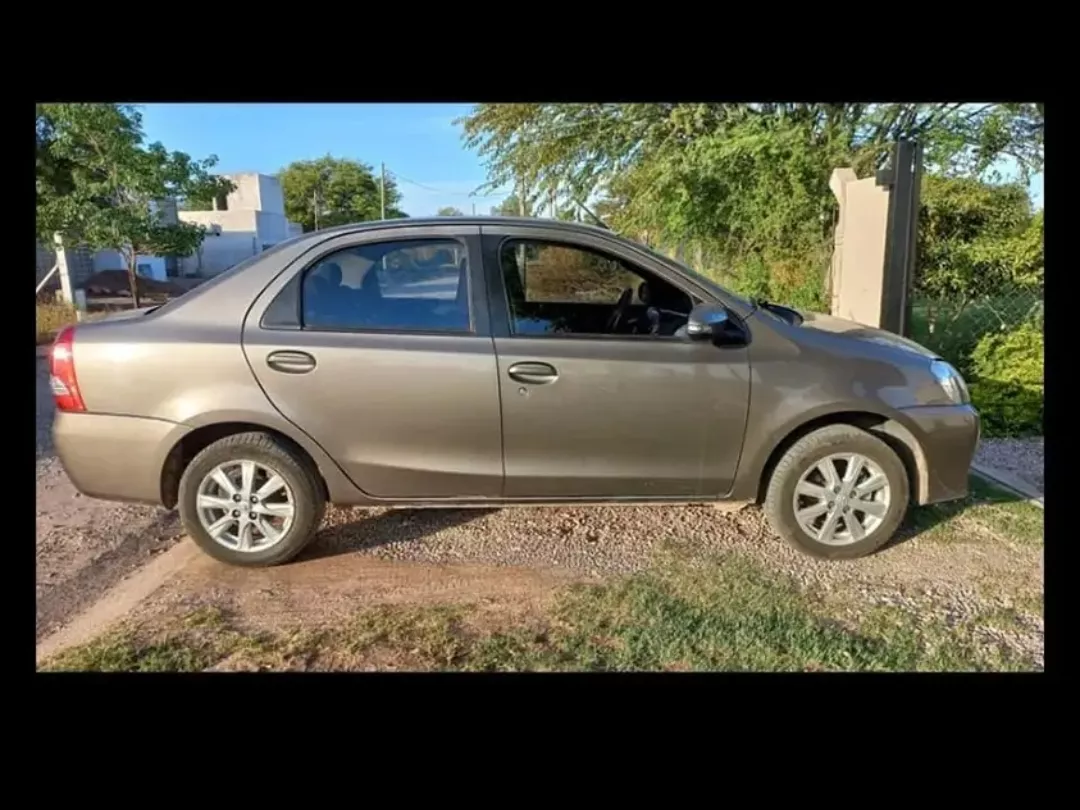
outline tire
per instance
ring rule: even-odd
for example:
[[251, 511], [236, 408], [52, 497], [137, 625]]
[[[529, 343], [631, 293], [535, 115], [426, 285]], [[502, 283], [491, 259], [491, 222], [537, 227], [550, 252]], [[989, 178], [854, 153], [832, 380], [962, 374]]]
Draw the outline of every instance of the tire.
[[[207, 555], [231, 565], [245, 567], [263, 567], [281, 564], [295, 557], [312, 539], [322, 520], [326, 504], [320, 480], [311, 463], [290, 447], [269, 435], [258, 431], [227, 436], [207, 446], [189, 464], [181, 477], [178, 502], [181, 519], [186, 531]], [[291, 494], [291, 522], [278, 540], [271, 540], [268, 534], [259, 540], [248, 534], [249, 550], [241, 550], [214, 539], [200, 517], [199, 496], [204, 480], [219, 466], [243, 461], [254, 461], [258, 481], [266, 481], [266, 473], [274, 473], [282, 479], [285, 487], [269, 493], [265, 508], [273, 508], [272, 499], [283, 501]], [[213, 506], [211, 511], [202, 510], [211, 517], [225, 517], [225, 510]], [[225, 489], [216, 489], [215, 498], [232, 500]], [[234, 523], [236, 540], [240, 538], [239, 523]], [[274, 517], [267, 525], [286, 518]], [[276, 528], [285, 528], [284, 522]]]
[[[852, 425], [831, 425], [811, 432], [794, 443], [782, 456], [771, 475], [764, 504], [765, 512], [772, 527], [785, 541], [800, 551], [821, 559], [854, 559], [871, 554], [890, 542], [907, 512], [910, 496], [909, 476], [900, 458], [883, 440]], [[882, 500], [875, 509], [884, 513], [874, 517], [855, 507], [848, 512], [860, 526], [873, 525], [862, 538], [848, 528], [843, 516], [833, 524], [837, 527], [835, 543], [826, 543], [803, 527], [796, 515], [796, 489], [805, 473], [812, 477], [811, 487], [825, 483], [823, 475], [810, 470], [830, 468], [839, 475], [847, 476], [846, 468], [848, 463], [834, 457], [844, 454], [857, 454], [870, 463], [860, 475], [860, 480], [867, 482], [871, 472], [881, 472], [887, 483], [887, 488], [880, 488], [868, 497]], [[835, 493], [822, 499], [800, 495], [800, 507], [846, 503]], [[830, 513], [825, 512], [814, 529], [821, 532]], [[867, 503], [853, 499], [850, 503]]]

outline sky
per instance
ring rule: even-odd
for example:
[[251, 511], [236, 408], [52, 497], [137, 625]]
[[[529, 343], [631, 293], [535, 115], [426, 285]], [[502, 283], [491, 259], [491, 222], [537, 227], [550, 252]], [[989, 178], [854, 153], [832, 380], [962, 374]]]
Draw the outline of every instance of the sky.
[[[147, 142], [160, 141], [171, 150], [180, 150], [199, 160], [213, 154], [220, 159], [214, 171], [224, 174], [251, 172], [273, 174], [295, 160], [313, 159], [327, 155], [360, 160], [378, 169], [381, 162], [394, 175], [403, 194], [403, 210], [411, 216], [435, 215], [440, 207], [453, 206], [467, 213], [486, 214], [508, 196], [510, 189], [470, 196], [485, 182], [486, 174], [479, 156], [464, 147], [454, 119], [471, 111], [471, 104], [147, 104], [142, 109]], [[1043, 178], [1038, 174], [1029, 189], [1036, 206], [1042, 206]]]
[[467, 213], [487, 214], [508, 196], [509, 190], [470, 197], [487, 179], [480, 157], [463, 147], [460, 128], [453, 125], [454, 119], [471, 111], [471, 104], [227, 104], [148, 104], [141, 107], [147, 142], [161, 141], [168, 149], [182, 151], [199, 160], [214, 154], [220, 159], [213, 171], [224, 174], [251, 172], [274, 174], [293, 161], [318, 158], [326, 155], [363, 161], [378, 170], [381, 162], [396, 178], [403, 197], [402, 209], [411, 216], [434, 215], [443, 206], [453, 206]]

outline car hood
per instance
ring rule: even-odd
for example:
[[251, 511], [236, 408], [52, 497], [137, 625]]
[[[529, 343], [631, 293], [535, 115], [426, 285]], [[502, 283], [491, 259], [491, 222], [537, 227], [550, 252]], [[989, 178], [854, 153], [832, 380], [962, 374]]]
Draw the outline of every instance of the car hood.
[[936, 354], [917, 342], [884, 330], [867, 326], [856, 322], [831, 316], [813, 313], [802, 313], [804, 319], [802, 327], [841, 335], [851, 339], [873, 343], [911, 352], [929, 358], [937, 358]]

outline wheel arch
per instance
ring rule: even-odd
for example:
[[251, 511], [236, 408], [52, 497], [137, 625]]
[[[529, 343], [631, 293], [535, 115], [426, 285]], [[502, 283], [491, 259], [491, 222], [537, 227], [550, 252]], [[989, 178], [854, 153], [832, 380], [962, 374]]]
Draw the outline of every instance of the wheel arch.
[[180, 480], [184, 471], [197, 454], [214, 442], [232, 435], [249, 432], [259, 432], [268, 434], [295, 452], [315, 473], [325, 500], [348, 500], [347, 488], [351, 485], [329, 457], [320, 458], [321, 453], [312, 452], [305, 442], [277, 426], [267, 424], [263, 421], [249, 418], [233, 418], [206, 421], [185, 431], [173, 444], [165, 457], [160, 474], [160, 501], [166, 508], [173, 509], [177, 504]]
[[862, 411], [842, 411], [821, 415], [801, 423], [788, 430], [769, 453], [756, 479], [756, 489], [753, 496], [756, 503], [763, 503], [771, 475], [785, 452], [801, 438], [816, 430], [830, 425], [847, 424], [864, 430], [880, 438], [900, 457], [908, 476], [912, 498], [917, 503], [925, 503], [928, 497], [929, 478], [926, 457], [916, 437], [899, 421], [877, 413]]

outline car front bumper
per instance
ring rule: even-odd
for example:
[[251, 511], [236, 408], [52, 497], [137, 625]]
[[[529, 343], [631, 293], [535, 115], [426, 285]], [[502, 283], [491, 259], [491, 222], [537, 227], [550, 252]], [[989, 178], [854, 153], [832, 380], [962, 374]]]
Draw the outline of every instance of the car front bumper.
[[76, 489], [87, 496], [110, 500], [138, 502], [161, 505], [162, 501], [162, 472], [167, 455], [189, 428], [163, 420], [126, 416], [63, 412], [58, 412], [53, 423], [53, 440], [58, 457]]
[[916, 500], [921, 505], [960, 499], [968, 495], [971, 464], [980, 439], [980, 422], [978, 414], [971, 405], [956, 406], [938, 406], [903, 409], [903, 424], [911, 433], [921, 452], [921, 457], [918, 461], [920, 480]]

